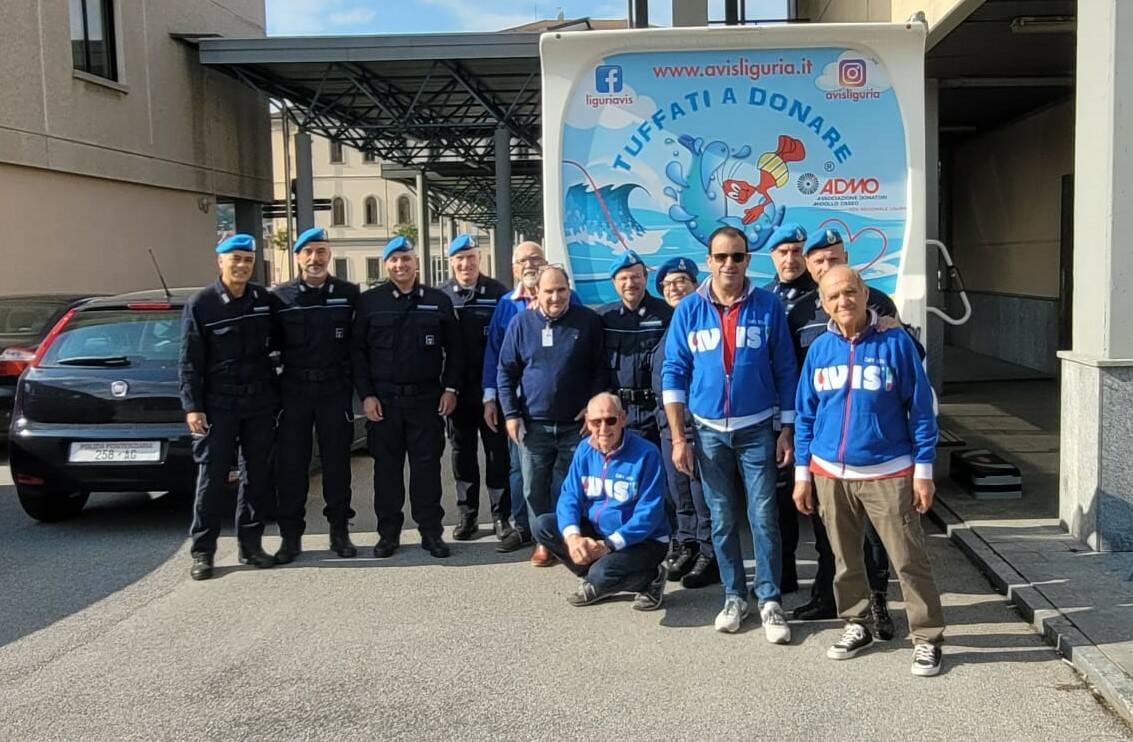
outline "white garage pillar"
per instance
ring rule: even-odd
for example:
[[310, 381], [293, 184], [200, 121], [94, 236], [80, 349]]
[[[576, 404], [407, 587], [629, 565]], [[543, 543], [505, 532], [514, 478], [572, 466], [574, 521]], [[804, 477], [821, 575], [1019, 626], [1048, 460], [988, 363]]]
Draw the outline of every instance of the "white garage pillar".
[[1060, 353], [1062, 374], [1060, 492], [1060, 518], [1071, 533], [1099, 551], [1133, 551], [1133, 248], [1133, 116], [1133, 4], [1125, 0], [1093, 0], [1078, 4], [1076, 93], [1073, 334], [1071, 351]]

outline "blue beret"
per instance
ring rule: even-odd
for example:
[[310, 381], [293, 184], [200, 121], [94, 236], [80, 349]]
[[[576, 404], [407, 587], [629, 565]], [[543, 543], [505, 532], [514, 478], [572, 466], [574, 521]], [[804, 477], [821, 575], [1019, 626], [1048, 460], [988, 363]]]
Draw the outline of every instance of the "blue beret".
[[773, 232], [767, 243], [767, 247], [768, 251], [772, 251], [778, 246], [785, 243], [805, 242], [808, 236], [806, 230], [799, 223], [785, 223]]
[[617, 273], [624, 269], [637, 265], [644, 265], [642, 258], [636, 252], [627, 249], [623, 255], [622, 259], [613, 266], [610, 272], [611, 278], [615, 277]]
[[396, 236], [387, 243], [382, 254], [383, 260], [387, 260], [395, 253], [401, 251], [413, 251], [413, 244], [405, 236]]
[[310, 242], [324, 242], [328, 240], [327, 234], [325, 229], [320, 227], [313, 227], [306, 230], [299, 235], [293, 247], [293, 252], [298, 253], [304, 246]]
[[224, 254], [235, 250], [255, 252], [255, 239], [251, 235], [245, 234], [235, 234], [223, 240], [216, 246], [215, 250], [217, 254]]
[[843, 243], [843, 238], [839, 231], [835, 229], [829, 228], [812, 234], [805, 244], [804, 251], [806, 253], [816, 249], [824, 248]]
[[669, 259], [659, 267], [655, 285], [659, 293], [663, 293], [663, 289], [662, 284], [667, 275], [674, 272], [686, 273], [694, 282], [698, 280], [699, 276], [699, 271], [696, 263], [692, 260], [681, 257]]
[[448, 256], [451, 257], [464, 250], [478, 247], [476, 240], [472, 235], [466, 234], [460, 234], [451, 241], [448, 250]]

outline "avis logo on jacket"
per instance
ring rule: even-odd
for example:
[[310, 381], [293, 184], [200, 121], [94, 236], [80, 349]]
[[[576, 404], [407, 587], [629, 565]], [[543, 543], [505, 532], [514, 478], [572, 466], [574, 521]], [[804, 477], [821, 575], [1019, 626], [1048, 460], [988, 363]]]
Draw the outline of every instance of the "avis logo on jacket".
[[795, 435], [796, 479], [809, 479], [810, 473], [844, 479], [875, 479], [915, 473], [917, 478], [931, 478], [938, 432], [935, 412], [934, 395], [913, 340], [902, 328], [879, 333], [875, 328], [877, 315], [871, 311], [870, 324], [852, 341], [842, 336], [833, 323], [809, 348], [801, 373], [796, 402]]
[[580, 520], [585, 517], [602, 536], [620, 549], [651, 539], [667, 543], [670, 531], [664, 507], [666, 481], [658, 448], [648, 441], [626, 429], [620, 447], [605, 456], [590, 444], [590, 438], [584, 439], [577, 447], [568, 472], [564, 479], [556, 509], [556, 517], [559, 528], [564, 537], [580, 532]]
[[778, 406], [783, 423], [790, 424], [794, 418], [797, 365], [784, 311], [778, 297], [748, 281], [746, 296], [737, 305], [727, 309], [718, 308], [709, 293], [710, 278], [677, 305], [666, 341], [662, 378], [663, 402], [682, 402], [701, 424], [720, 431], [738, 430], [770, 418]]

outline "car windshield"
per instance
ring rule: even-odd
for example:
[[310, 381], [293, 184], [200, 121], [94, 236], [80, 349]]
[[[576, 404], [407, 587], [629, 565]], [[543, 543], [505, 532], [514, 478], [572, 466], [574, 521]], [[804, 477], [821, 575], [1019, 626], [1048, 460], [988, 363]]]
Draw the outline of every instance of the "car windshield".
[[29, 342], [33, 345], [50, 329], [47, 325], [54, 315], [73, 300], [69, 298], [0, 298], [0, 336], [12, 343]]
[[41, 362], [41, 366], [125, 366], [172, 367], [178, 364], [180, 345], [180, 311], [176, 309], [164, 310], [89, 310], [76, 313], [49, 347]]

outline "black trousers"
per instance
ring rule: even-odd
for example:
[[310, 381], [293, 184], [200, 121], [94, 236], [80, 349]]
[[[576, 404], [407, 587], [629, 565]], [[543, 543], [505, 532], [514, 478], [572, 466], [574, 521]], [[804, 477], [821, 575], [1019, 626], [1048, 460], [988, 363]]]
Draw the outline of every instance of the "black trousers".
[[481, 477], [478, 453], [478, 437], [484, 449], [486, 469], [484, 479], [488, 494], [490, 508], [493, 519], [508, 519], [511, 511], [509, 485], [510, 460], [507, 435], [502, 423], [497, 431], [492, 431], [483, 419], [481, 401], [475, 394], [461, 393], [457, 406], [447, 423], [449, 439], [451, 443], [451, 462], [456, 482], [457, 505], [462, 515], [475, 517], [479, 514]]
[[333, 396], [297, 393], [285, 395], [277, 427], [276, 457], [277, 493], [277, 520], [281, 536], [295, 538], [301, 537], [307, 527], [304, 519], [309, 488], [309, 469], [312, 453], [312, 426], [317, 436], [323, 479], [324, 515], [331, 525], [344, 524], [355, 515], [350, 506], [351, 490], [350, 447], [353, 436], [353, 415], [350, 392], [344, 392]]
[[[833, 585], [835, 573], [835, 561], [831, 545], [824, 525], [816, 509], [811, 518], [815, 539], [815, 547], [818, 554], [818, 566], [811, 593], [813, 599], [827, 601], [831, 605], [835, 605]], [[871, 522], [866, 518], [864, 553], [867, 578], [871, 591], [878, 592], [886, 592], [890, 574], [888, 556], [880, 537]]]
[[[606, 555], [588, 565], [576, 565], [570, 560], [569, 551], [559, 530], [556, 515], [551, 512], [537, 517], [534, 529], [537, 542], [543, 545], [553, 554], [574, 574], [585, 579], [592, 584], [599, 596], [621, 592], [643, 592], [657, 575], [657, 567], [664, 560], [668, 547], [666, 543], [650, 540], [628, 546]], [[585, 517], [579, 522], [582, 535], [591, 538], [602, 538]]]
[[799, 514], [793, 500], [794, 476], [794, 466], [788, 466], [778, 470], [778, 476], [776, 482], [776, 498], [779, 511], [779, 527], [782, 546], [782, 580], [797, 579], [797, 571], [796, 554], [800, 532], [798, 518]]
[[444, 421], [437, 413], [439, 395], [409, 397], [381, 397], [383, 420], [379, 422], [367, 421], [367, 438], [369, 451], [374, 460], [374, 506], [377, 519], [377, 532], [381, 538], [398, 541], [404, 521], [405, 486], [404, 470], [407, 457], [409, 465], [409, 493], [412, 516], [422, 536], [440, 536], [443, 531], [441, 497], [440, 459], [444, 448]]
[[209, 429], [207, 434], [193, 439], [193, 455], [198, 468], [193, 517], [190, 532], [192, 554], [215, 554], [224, 515], [231, 510], [231, 488], [227, 478], [242, 453], [245, 468], [243, 484], [239, 489], [236, 507], [236, 530], [240, 545], [247, 549], [259, 547], [264, 527], [263, 519], [272, 502], [270, 464], [275, 435], [275, 419], [271, 413], [243, 417], [232, 411], [216, 410], [206, 412]]
[[[671, 434], [667, 429], [662, 435], [662, 461], [666, 475], [670, 506], [674, 510], [676, 523], [673, 529], [673, 538], [682, 543], [697, 543], [699, 553], [709, 558], [716, 559], [711, 537], [711, 516], [704, 498], [703, 490], [699, 476], [699, 467], [694, 463], [694, 476], [691, 477], [677, 470], [672, 460], [673, 448]], [[688, 438], [690, 445], [695, 445], [695, 435]]]

